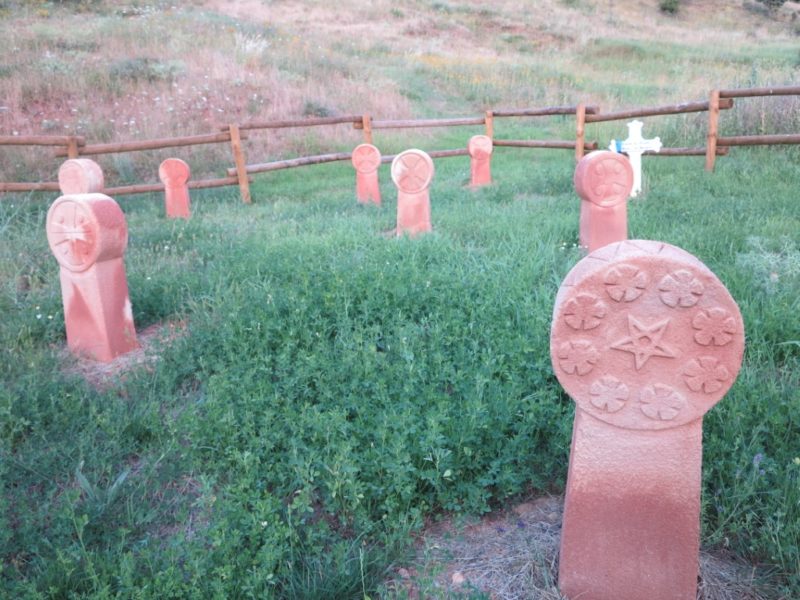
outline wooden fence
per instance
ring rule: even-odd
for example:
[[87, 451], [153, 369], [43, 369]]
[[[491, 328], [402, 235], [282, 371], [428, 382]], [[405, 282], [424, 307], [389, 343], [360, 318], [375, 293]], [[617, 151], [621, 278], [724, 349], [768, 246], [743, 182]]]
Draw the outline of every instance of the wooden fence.
[[[0, 145], [58, 146], [54, 156], [69, 158], [221, 143], [230, 144], [234, 166], [227, 169], [227, 177], [188, 182], [191, 189], [239, 185], [242, 202], [251, 203], [249, 184], [251, 174], [325, 163], [350, 160], [352, 154], [343, 152], [293, 158], [263, 163], [247, 164], [242, 144], [250, 131], [313, 127], [349, 124], [356, 130], [362, 130], [364, 143], [372, 143], [376, 130], [445, 127], [482, 126], [496, 147], [562, 149], [573, 150], [577, 161], [588, 151], [597, 149], [597, 142], [586, 141], [586, 126], [593, 123], [625, 120], [633, 118], [708, 112], [708, 126], [705, 147], [664, 148], [658, 153], [646, 153], [653, 156], [706, 156], [705, 170], [712, 171], [717, 157], [728, 153], [730, 146], [800, 144], [800, 134], [718, 136], [719, 111], [732, 109], [736, 98], [800, 95], [800, 87], [775, 87], [722, 90], [712, 90], [709, 100], [602, 113], [597, 106], [582, 103], [574, 106], [489, 110], [479, 117], [396, 120], [373, 120], [369, 114], [271, 121], [259, 121], [227, 125], [218, 133], [138, 141], [97, 144], [88, 144], [82, 136], [0, 136]], [[496, 139], [494, 133], [494, 121], [498, 118], [524, 118], [554, 116], [558, 115], [575, 117], [575, 140], [526, 140]], [[0, 183], [0, 192], [59, 191], [58, 182]], [[117, 195], [164, 191], [164, 184], [138, 184], [105, 189], [107, 193]], [[468, 155], [466, 148], [428, 151], [432, 159]], [[395, 156], [383, 156], [382, 163], [391, 162]]]

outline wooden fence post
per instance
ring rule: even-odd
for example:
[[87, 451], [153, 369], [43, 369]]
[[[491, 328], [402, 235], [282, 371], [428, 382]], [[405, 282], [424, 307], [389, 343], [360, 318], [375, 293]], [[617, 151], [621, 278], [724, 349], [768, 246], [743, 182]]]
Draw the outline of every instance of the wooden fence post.
[[78, 140], [76, 136], [70, 136], [67, 145], [67, 159], [74, 159], [79, 157]]
[[246, 167], [246, 163], [241, 144], [241, 139], [238, 125], [232, 124], [229, 127], [230, 138], [231, 144], [241, 196], [243, 202], [249, 204], [252, 202], [249, 188], [249, 181]]
[[719, 90], [713, 90], [710, 95], [708, 114], [708, 126], [706, 152], [705, 170], [710, 172], [714, 170], [718, 135], [718, 124], [720, 108], [719, 106], [720, 96]]
[[487, 110], [485, 114], [485, 124], [486, 136], [493, 140], [493, 135], [494, 131], [493, 126], [493, 120], [494, 116], [492, 110]]
[[371, 144], [373, 143], [372, 132], [372, 122], [371, 118], [369, 114], [364, 114], [362, 117], [362, 125], [363, 131], [364, 143]]
[[583, 102], [578, 104], [576, 111], [576, 134], [575, 157], [576, 162], [580, 161], [584, 155], [585, 133], [585, 126], [586, 106]]

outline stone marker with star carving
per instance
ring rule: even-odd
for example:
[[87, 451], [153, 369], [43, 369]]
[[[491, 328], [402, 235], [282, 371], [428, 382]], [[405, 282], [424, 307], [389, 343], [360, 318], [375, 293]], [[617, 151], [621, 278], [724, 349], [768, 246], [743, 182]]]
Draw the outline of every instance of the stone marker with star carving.
[[46, 224], [48, 243], [60, 266], [60, 277], [68, 348], [74, 353], [107, 363], [118, 356], [138, 347], [123, 258], [128, 238], [127, 224], [121, 209], [114, 200], [103, 194], [91, 191], [97, 186], [95, 177], [81, 179], [82, 176], [71, 176], [67, 187], [72, 192], [58, 198], [48, 210]]
[[372, 202], [380, 206], [381, 200], [381, 189], [378, 183], [378, 169], [381, 165], [381, 151], [371, 144], [359, 144], [353, 151], [351, 161], [356, 172], [356, 198], [360, 203], [365, 204], [368, 202]]
[[432, 231], [430, 207], [429, 189], [434, 173], [434, 165], [429, 155], [423, 151], [415, 149], [410, 149], [397, 155], [391, 164], [391, 176], [398, 190], [396, 235], [408, 234], [412, 236]]
[[559, 588], [568, 598], [578, 600], [694, 600], [697, 590], [703, 415], [721, 399], [734, 382], [743, 358], [744, 328], [738, 306], [716, 276], [694, 256], [674, 246], [659, 242], [634, 240], [609, 244], [583, 258], [567, 275], [556, 297], [551, 334], [551, 358], [556, 376], [577, 405], [572, 440], [560, 553]]

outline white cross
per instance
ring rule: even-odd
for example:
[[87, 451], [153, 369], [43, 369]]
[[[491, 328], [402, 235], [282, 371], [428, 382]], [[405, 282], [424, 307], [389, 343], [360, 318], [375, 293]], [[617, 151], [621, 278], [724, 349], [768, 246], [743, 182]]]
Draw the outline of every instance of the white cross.
[[619, 153], [626, 153], [630, 160], [634, 175], [633, 187], [631, 193], [631, 197], [636, 197], [642, 189], [641, 167], [641, 157], [644, 152], [649, 151], [659, 152], [663, 145], [658, 136], [652, 139], [644, 139], [642, 135], [643, 122], [636, 120], [628, 123], [629, 135], [628, 139], [623, 141], [612, 140], [609, 146], [609, 150]]

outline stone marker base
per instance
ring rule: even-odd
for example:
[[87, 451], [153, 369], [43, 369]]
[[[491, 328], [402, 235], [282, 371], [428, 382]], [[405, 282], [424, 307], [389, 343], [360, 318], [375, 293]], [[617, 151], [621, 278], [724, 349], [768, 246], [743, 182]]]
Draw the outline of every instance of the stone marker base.
[[575, 418], [562, 533], [559, 573], [559, 588], [568, 598], [576, 600], [695, 600], [698, 570], [702, 432], [702, 419], [662, 432], [621, 430], [578, 410]]

